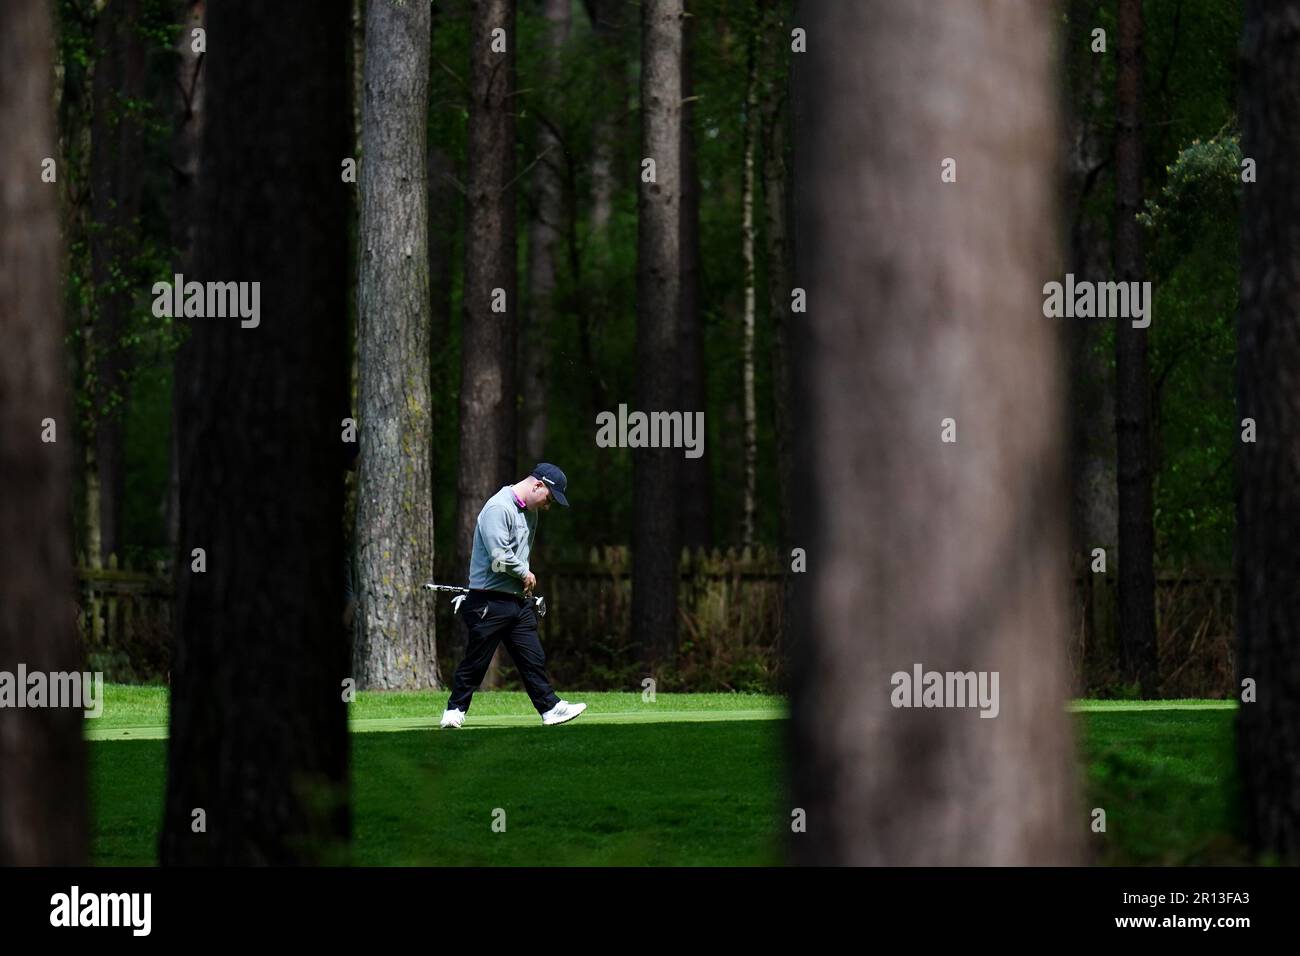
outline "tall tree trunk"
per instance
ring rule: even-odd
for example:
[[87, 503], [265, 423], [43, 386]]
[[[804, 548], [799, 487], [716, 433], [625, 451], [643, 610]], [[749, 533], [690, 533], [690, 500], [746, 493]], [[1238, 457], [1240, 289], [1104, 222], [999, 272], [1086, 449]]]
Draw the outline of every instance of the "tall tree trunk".
[[593, 134], [591, 231], [597, 235], [604, 231], [612, 215], [613, 198], [618, 186], [618, 171], [622, 165], [619, 160], [624, 134], [628, 81], [623, 36], [626, 0], [586, 0], [586, 6], [600, 46], [602, 80], [614, 105], [614, 112], [602, 113], [597, 117]]
[[[512, 96], [515, 90], [515, 0], [473, 0], [471, 27], [471, 101], [468, 125], [468, 182], [466, 255], [461, 346], [460, 428], [456, 532], [457, 566], [468, 570], [477, 515], [488, 498], [505, 483], [516, 480], [517, 411], [516, 364], [517, 333], [515, 179], [515, 120]], [[482, 685], [492, 689], [499, 685], [499, 666], [505, 650], [499, 648]], [[503, 39], [492, 35], [495, 30], [504, 31]]]
[[[5, 592], [0, 604], [0, 671], [54, 674], [79, 672], [83, 664], [74, 616], [69, 504], [71, 423], [63, 348], [62, 267], [56, 185], [41, 181], [42, 161], [56, 156], [51, 87], [53, 41], [48, 4], [39, 0], [8, 0], [0, 5], [0, 167], [6, 173], [0, 192], [0, 363], [0, 469], [5, 487], [0, 499], [0, 575]], [[88, 841], [83, 715], [76, 707], [5, 708], [0, 715], [0, 866], [85, 865]], [[54, 419], [57, 441], [42, 441], [46, 418]]]
[[94, 387], [94, 476], [99, 498], [98, 515], [101, 558], [121, 551], [122, 506], [125, 484], [123, 412], [131, 357], [122, 339], [127, 330], [134, 291], [128, 267], [138, 240], [136, 224], [140, 209], [143, 163], [144, 132], [137, 107], [144, 94], [144, 39], [141, 33], [139, 0], [111, 0], [98, 16], [95, 40], [100, 55], [93, 80], [94, 112], [91, 147], [92, 215], [95, 226], [89, 237], [95, 301], [93, 325]]
[[[63, 230], [66, 261], [65, 305], [68, 311], [67, 325], [82, 336], [75, 353], [74, 394], [91, 395], [93, 387], [93, 286], [87, 237], [89, 232], [91, 127], [93, 120], [93, 89], [94, 57], [61, 57], [62, 94], [59, 98], [58, 131], [59, 140], [58, 187], [63, 198]], [[74, 481], [74, 549], [79, 559], [98, 562], [100, 550], [98, 485], [94, 469], [94, 437], [93, 410], [76, 410], [71, 442], [71, 455], [79, 481]], [[63, 34], [70, 44], [93, 45], [94, 18], [64, 15], [54, 24], [56, 35]], [[72, 14], [68, 8], [60, 8], [60, 14]], [[65, 43], [58, 43], [55, 50], [63, 50]]]
[[454, 241], [456, 233], [460, 195], [454, 183], [455, 168], [450, 156], [439, 145], [430, 143], [428, 153], [429, 285], [432, 312], [430, 346], [436, 381], [455, 372], [445, 354], [450, 344]]
[[759, 124], [757, 97], [757, 61], [754, 38], [750, 38], [745, 99], [745, 115], [742, 142], [742, 249], [743, 279], [742, 394], [744, 421], [744, 464], [742, 530], [742, 543], [746, 548], [752, 546], [754, 539], [757, 487], [757, 411], [755, 395], [755, 339], [756, 283], [754, 210], [756, 193], [754, 152]]
[[1300, 172], [1293, 161], [1300, 146], [1300, 62], [1294, 25], [1300, 17], [1300, 0], [1248, 0], [1241, 63], [1242, 154], [1257, 161], [1258, 182], [1243, 186], [1237, 385], [1239, 417], [1255, 419], [1257, 442], [1240, 444], [1238, 506], [1238, 678], [1254, 680], [1256, 701], [1240, 705], [1238, 743], [1248, 838], [1254, 848], [1289, 863], [1300, 862], [1300, 590], [1295, 583], [1300, 579], [1300, 473], [1295, 452], [1300, 445], [1300, 238], [1293, 227], [1300, 217]]
[[[166, 808], [159, 847], [163, 864], [293, 864], [338, 861], [350, 833], [344, 679], [350, 675], [347, 642], [340, 638], [343, 551], [341, 527], [340, 410], [346, 403], [347, 190], [337, 161], [349, 148], [346, 4], [214, 2], [208, 12], [207, 96], [195, 260], [196, 274], [206, 281], [260, 281], [260, 324], [251, 329], [232, 319], [197, 318], [182, 351], [181, 559], [178, 563]], [[196, 571], [192, 550], [204, 548], [206, 571]]]
[[[793, 449], [788, 337], [791, 319], [792, 265], [793, 252], [789, 232], [789, 171], [787, 157], [787, 93], [790, 75], [788, 53], [789, 19], [786, 0], [768, 0], [764, 8], [764, 27], [760, 46], [762, 89], [761, 122], [765, 252], [771, 344], [772, 403], [774, 415], [779, 552], [781, 562], [789, 562], [795, 545], [792, 519]], [[786, 576], [783, 587], [783, 608], [778, 638], [784, 660], [788, 659], [790, 637], [793, 578]]]
[[433, 579], [432, 422], [430, 384], [430, 311], [426, 166], [430, 13], [428, 4], [388, 0], [369, 0], [367, 5], [362, 160], [360, 171], [358, 342], [360, 457], [356, 536], [358, 623], [353, 667], [359, 686], [388, 689], [439, 688], [432, 597], [422, 586]]
[[[1150, 400], [1147, 329], [1133, 328], [1131, 320], [1120, 318], [1116, 327], [1116, 434], [1118, 455], [1119, 555], [1118, 608], [1120, 643], [1126, 680], [1138, 682], [1144, 695], [1156, 695], [1158, 672], [1154, 601], [1154, 544], [1150, 425]], [[1116, 211], [1115, 248], [1117, 279], [1125, 283], [1144, 279], [1140, 227], [1136, 219], [1141, 204], [1142, 0], [1119, 0], [1119, 60], [1117, 86], [1116, 177]]]
[[[809, 5], [799, 21], [819, 44], [817, 55], [796, 57], [799, 282], [808, 292], [807, 330], [796, 339], [795, 368], [800, 476], [796, 525], [808, 539], [808, 573], [799, 576], [797, 617], [807, 632], [797, 649], [790, 727], [792, 805], [806, 812], [806, 831], [788, 836], [791, 859], [804, 863], [944, 865], [1065, 863], [1072, 859], [1068, 834], [1087, 825], [1070, 816], [1069, 784], [1073, 752], [1064, 708], [1064, 486], [1060, 463], [1060, 403], [1055, 332], [1037, 313], [1055, 239], [1056, 137], [1051, 6], [1031, 0], [985, 5], [862, 2]], [[897, 673], [911, 677], [916, 664], [930, 671], [999, 672], [999, 712], [983, 720], [972, 708], [896, 709]], [[940, 158], [959, 161], [961, 185], [940, 183]], [[944, 418], [956, 419], [956, 444], [941, 441]]]
[[[681, 150], [680, 274], [679, 367], [682, 411], [686, 413], [707, 410], [704, 340], [699, 297], [700, 242], [699, 231], [700, 186], [695, 151], [693, 95], [695, 16], [688, 11], [683, 22]], [[682, 546], [694, 549], [712, 547], [710, 448], [705, 440], [698, 458], [683, 458], [681, 464], [680, 525]]]
[[[205, 0], [179, 0], [183, 28], [178, 39], [175, 110], [173, 121], [172, 154], [173, 181], [171, 217], [171, 233], [174, 250], [174, 272], [192, 276], [193, 244], [202, 130], [204, 90], [202, 65], [205, 54], [195, 52], [192, 30], [203, 27], [205, 18]], [[166, 513], [168, 553], [175, 560], [179, 537], [180, 515], [178, 388], [175, 363], [173, 361], [172, 404], [172, 430], [170, 446], [170, 464]]]
[[[1100, 346], [1102, 323], [1078, 318], [1065, 326], [1068, 352], [1067, 420], [1072, 570], [1081, 575], [1085, 609], [1084, 625], [1086, 647], [1097, 649], [1099, 657], [1116, 660], [1114, 592], [1107, 586], [1108, 576], [1091, 572], [1091, 550], [1100, 547], [1110, 556], [1112, 569], [1117, 541], [1117, 503], [1115, 382], [1113, 368]], [[1105, 54], [1092, 52], [1091, 30], [1095, 27], [1099, 0], [1070, 0], [1066, 33], [1065, 150], [1065, 194], [1066, 270], [1085, 281], [1106, 281], [1110, 276], [1109, 218], [1090, 213], [1090, 201], [1103, 181], [1107, 145], [1092, 113], [1093, 103], [1100, 98]], [[1088, 675], [1084, 669], [1079, 675], [1086, 686]]]
[[[680, 211], [682, 0], [642, 0], [641, 156], [655, 160], [655, 182], [639, 181], [636, 359], [636, 408], [644, 413], [679, 411], [679, 385], [676, 360], [680, 298]], [[682, 448], [639, 448], [633, 450], [633, 544], [632, 597], [633, 639], [643, 659], [653, 666], [671, 662], [676, 652], [677, 596], [679, 562], [677, 509], [678, 467], [683, 455]]]
[[[563, 235], [563, 187], [561, 171], [564, 161], [560, 142], [549, 124], [540, 121], [537, 136], [538, 158], [533, 177], [534, 213], [529, 225], [529, 319], [520, 335], [521, 405], [521, 441], [523, 456], [529, 466], [545, 457], [550, 374], [548, 356], [550, 330], [555, 310], [553, 301], [556, 288], [557, 246]], [[558, 80], [559, 55], [568, 38], [571, 0], [545, 0], [543, 12], [547, 24], [541, 81], [552, 90]]]

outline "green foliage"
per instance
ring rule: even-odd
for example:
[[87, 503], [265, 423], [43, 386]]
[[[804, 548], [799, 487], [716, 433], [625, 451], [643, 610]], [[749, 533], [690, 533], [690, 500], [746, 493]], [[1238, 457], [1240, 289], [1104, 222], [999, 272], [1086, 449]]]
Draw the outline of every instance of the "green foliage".
[[1138, 218], [1147, 231], [1149, 272], [1156, 285], [1151, 352], [1156, 468], [1155, 515], [1158, 551], [1165, 563], [1227, 566], [1231, 561], [1235, 501], [1233, 455], [1238, 440], [1234, 388], [1236, 340], [1234, 323], [1238, 283], [1238, 222], [1241, 184], [1241, 153], [1236, 135], [1224, 131], [1207, 141], [1193, 140], [1167, 168], [1167, 181]]

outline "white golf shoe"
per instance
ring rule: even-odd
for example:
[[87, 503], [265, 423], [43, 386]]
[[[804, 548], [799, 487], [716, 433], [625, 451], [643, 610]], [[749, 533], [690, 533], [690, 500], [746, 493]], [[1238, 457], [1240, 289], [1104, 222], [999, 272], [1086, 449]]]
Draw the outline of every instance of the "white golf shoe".
[[446, 709], [441, 719], [440, 728], [445, 728], [449, 727], [459, 729], [462, 725], [466, 716], [465, 712], [459, 709]]
[[561, 699], [556, 706], [542, 715], [542, 721], [544, 725], [549, 726], [563, 723], [573, 719], [580, 715], [588, 706], [584, 703], [570, 703]]

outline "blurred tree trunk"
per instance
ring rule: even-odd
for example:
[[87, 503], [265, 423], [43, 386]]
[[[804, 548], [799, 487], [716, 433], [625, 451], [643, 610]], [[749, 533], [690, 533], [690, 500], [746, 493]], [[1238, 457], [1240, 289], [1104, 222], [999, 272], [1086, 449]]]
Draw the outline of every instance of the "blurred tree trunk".
[[1293, 160], [1300, 148], [1300, 71], [1295, 24], [1300, 21], [1300, 0], [1248, 0], [1241, 63], [1242, 154], [1257, 161], [1258, 182], [1243, 186], [1237, 384], [1239, 417], [1255, 419], [1257, 442], [1240, 444], [1238, 507], [1238, 679], [1256, 682], [1256, 701], [1240, 705], [1238, 740], [1248, 838], [1254, 849], [1293, 864], [1300, 861], [1300, 587], [1300, 551], [1300, 468], [1295, 451], [1300, 445], [1300, 237], [1293, 227], [1300, 215], [1300, 171]]
[[[680, 282], [679, 372], [682, 412], [707, 411], [706, 373], [704, 353], [704, 339], [699, 296], [700, 241], [699, 232], [699, 180], [694, 133], [694, 86], [693, 79], [695, 16], [688, 12], [683, 22], [681, 147]], [[681, 464], [680, 524], [682, 545], [694, 549], [712, 547], [711, 510], [710, 448], [706, 440], [699, 458], [683, 458]]]
[[[817, 864], [996, 865], [1066, 863], [1087, 819], [1072, 816], [1070, 785], [1074, 753], [1064, 706], [1064, 484], [1056, 333], [1039, 309], [1056, 233], [1056, 127], [1051, 6], [1032, 0], [986, 5], [901, 4], [888, 0], [809, 5], [800, 22], [819, 43], [817, 55], [796, 56], [796, 200], [801, 281], [808, 294], [807, 330], [794, 341], [799, 475], [795, 526], [807, 536], [808, 573], [798, 576], [796, 619], [806, 635], [796, 647], [790, 728], [791, 806], [806, 812], [806, 831], [787, 836], [792, 861]], [[914, 663], [930, 670], [999, 672], [999, 713], [986, 720], [973, 708], [896, 709], [894, 673], [912, 676]], [[942, 157], [958, 158], [958, 185], [939, 182]], [[941, 441], [944, 418], [955, 419], [956, 443]]]
[[[1148, 349], [1148, 329], [1134, 328], [1129, 319], [1118, 319], [1116, 329], [1116, 434], [1118, 454], [1118, 615], [1121, 652], [1126, 681], [1138, 681], [1145, 696], [1156, 695], [1158, 670], [1154, 599], [1154, 545]], [[1140, 227], [1136, 219], [1142, 200], [1142, 0], [1119, 0], [1119, 61], [1117, 83], [1115, 264], [1118, 282], [1141, 281], [1144, 277]]]
[[[340, 411], [346, 404], [347, 191], [337, 159], [349, 151], [348, 5], [298, 3], [213, 3], [207, 13], [205, 130], [194, 258], [196, 274], [206, 281], [260, 281], [260, 324], [252, 329], [228, 318], [194, 320], [181, 355], [181, 559], [178, 563], [166, 806], [159, 848], [163, 864], [245, 865], [340, 862], [349, 836], [346, 711], [342, 697], [350, 661], [340, 626], [343, 557]], [[196, 571], [191, 554], [204, 548], [206, 571]], [[195, 830], [201, 808], [207, 830]]]
[[[545, 458], [550, 378], [548, 355], [550, 334], [555, 308], [557, 246], [563, 236], [563, 185], [561, 172], [564, 161], [561, 143], [549, 124], [542, 120], [537, 127], [537, 159], [533, 174], [533, 213], [529, 225], [528, 249], [529, 277], [529, 318], [521, 332], [519, 362], [521, 373], [521, 445], [527, 467]], [[568, 39], [570, 16], [570, 0], [544, 0], [543, 13], [546, 23], [545, 45], [540, 81], [548, 91], [553, 91], [558, 81], [559, 57]]]
[[[473, 0], [471, 31], [471, 100], [468, 124], [468, 181], [466, 258], [461, 349], [460, 428], [456, 532], [457, 566], [468, 571], [476, 519], [486, 500], [506, 483], [516, 480], [517, 390], [516, 386], [517, 308], [515, 189], [515, 73], [515, 0]], [[500, 648], [482, 684], [489, 689], [499, 684]], [[493, 38], [493, 30], [504, 30], [504, 39]]]
[[[677, 357], [680, 298], [681, 89], [683, 0], [642, 0], [641, 156], [655, 160], [655, 180], [647, 183], [638, 176], [637, 318], [636, 341], [636, 409], [647, 413], [680, 410]], [[676, 652], [678, 566], [678, 469], [684, 449], [640, 447], [632, 450], [634, 499], [632, 593], [633, 640], [643, 660], [652, 666], [671, 663]]]
[[353, 668], [360, 688], [419, 689], [439, 687], [434, 628], [434, 597], [422, 584], [434, 580], [430, 358], [430, 293], [428, 284], [427, 135], [430, 10], [428, 4], [386, 0], [368, 0], [365, 30], [363, 140], [359, 177], [358, 420], [361, 443], [357, 505], [356, 548], [358, 615]]
[[[22, 663], [30, 674], [81, 672], [81, 651], [74, 615], [69, 503], [72, 432], [63, 347], [62, 267], [57, 184], [41, 182], [42, 161], [56, 156], [53, 114], [50, 5], [40, 0], [5, 0], [0, 6], [0, 138], [0, 169], [6, 172], [0, 195], [0, 327], [5, 343], [0, 352], [0, 469], [5, 486], [0, 498], [0, 572], [4, 593], [0, 605], [0, 670], [14, 675]], [[84, 866], [88, 849], [86, 779], [82, 711], [76, 707], [5, 708], [0, 715], [0, 866]], [[45, 419], [53, 419], [57, 441], [44, 442]]]
[[94, 112], [91, 137], [92, 229], [89, 237], [95, 306], [88, 341], [93, 342], [93, 457], [90, 469], [98, 495], [98, 524], [101, 559], [122, 551], [122, 507], [125, 484], [123, 421], [131, 360], [130, 349], [121, 341], [128, 330], [134, 289], [130, 266], [139, 239], [137, 229], [142, 187], [144, 133], [140, 111], [144, 93], [145, 42], [141, 32], [139, 0], [110, 0], [98, 16], [94, 43], [98, 54], [93, 81]]
[[625, 0], [585, 0], [585, 5], [602, 52], [602, 81], [615, 107], [612, 113], [603, 112], [597, 117], [593, 134], [591, 231], [596, 236], [605, 229], [612, 215], [613, 198], [618, 186], [618, 172], [623, 165], [619, 160], [623, 147], [627, 108], [628, 81], [623, 32], [629, 6]]
[[[172, 194], [171, 233], [174, 250], [174, 271], [184, 275], [193, 273], [192, 261], [203, 114], [203, 61], [205, 54], [194, 52], [192, 30], [203, 27], [205, 15], [205, 0], [179, 0], [179, 11], [183, 28], [176, 43], [178, 55], [172, 141], [173, 190]], [[175, 560], [179, 533], [180, 517], [178, 390], [174, 364], [172, 390], [172, 431], [170, 447], [170, 467], [166, 513], [168, 552]]]

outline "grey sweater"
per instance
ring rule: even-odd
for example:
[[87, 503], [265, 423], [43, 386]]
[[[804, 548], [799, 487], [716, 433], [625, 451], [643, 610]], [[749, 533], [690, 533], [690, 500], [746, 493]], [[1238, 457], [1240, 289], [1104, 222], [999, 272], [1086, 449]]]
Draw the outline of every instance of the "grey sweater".
[[511, 486], [503, 486], [483, 507], [477, 518], [469, 570], [469, 587], [473, 589], [503, 591], [523, 596], [523, 578], [529, 571], [528, 562], [539, 515], [520, 508], [516, 501]]

